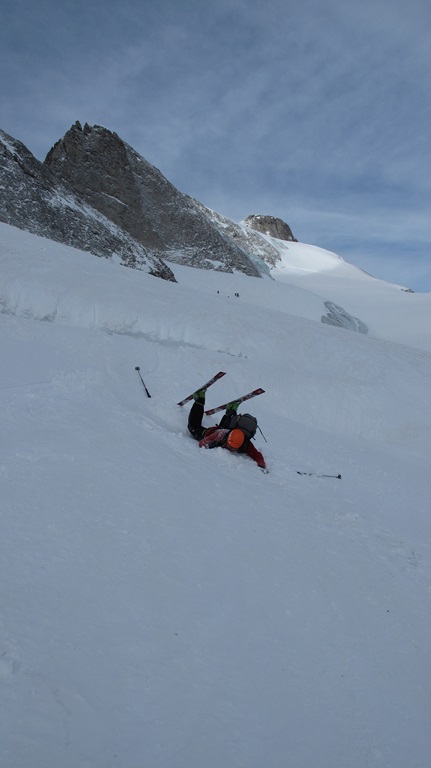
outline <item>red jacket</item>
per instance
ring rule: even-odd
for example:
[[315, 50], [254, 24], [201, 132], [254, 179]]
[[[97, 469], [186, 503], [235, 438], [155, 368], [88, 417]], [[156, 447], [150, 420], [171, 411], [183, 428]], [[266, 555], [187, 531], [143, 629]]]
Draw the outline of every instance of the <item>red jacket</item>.
[[[216, 427], [209, 427], [206, 431], [204, 437], [199, 442], [199, 446], [208, 449], [219, 447], [227, 448], [226, 439], [230, 431], [229, 429], [223, 429]], [[264, 458], [261, 452], [257, 450], [250, 440], [245, 440], [244, 445], [236, 452], [241, 453], [245, 453], [257, 463], [260, 468], [265, 469], [266, 466]]]

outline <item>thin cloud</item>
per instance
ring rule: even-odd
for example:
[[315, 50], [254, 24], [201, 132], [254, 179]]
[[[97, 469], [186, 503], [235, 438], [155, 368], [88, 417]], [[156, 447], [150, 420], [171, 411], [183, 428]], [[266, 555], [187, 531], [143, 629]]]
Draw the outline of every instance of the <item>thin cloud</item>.
[[0, 126], [25, 143], [40, 159], [75, 120], [101, 124], [116, 132], [165, 174], [178, 188], [229, 217], [239, 219], [253, 212], [271, 213], [286, 219], [301, 240], [312, 234], [313, 241], [335, 251], [349, 239], [380, 247], [385, 240], [402, 253], [407, 235], [417, 243], [414, 262], [427, 258], [430, 235], [429, 129], [431, 105], [428, 94], [428, 76], [431, 58], [427, 35], [431, 20], [431, 9], [425, 0], [381, 0], [351, 4], [341, 0], [309, 0], [302, 4], [290, 0], [219, 0], [212, 2], [163, 0], [158, 4], [128, 0], [90, 3], [19, 0], [7, 9], [1, 34], [0, 75], [3, 95]]

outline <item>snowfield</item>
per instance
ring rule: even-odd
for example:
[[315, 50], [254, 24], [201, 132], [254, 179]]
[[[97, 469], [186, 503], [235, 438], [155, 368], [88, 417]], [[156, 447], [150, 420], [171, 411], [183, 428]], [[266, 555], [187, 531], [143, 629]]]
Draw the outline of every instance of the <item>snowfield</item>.
[[[7, 768], [429, 768], [430, 760], [431, 663], [430, 455], [431, 451], [431, 294], [413, 294], [369, 276], [327, 251], [297, 243], [270, 242], [281, 250], [280, 266], [261, 279], [171, 265], [179, 283], [171, 283], [0, 224], [0, 370], [1, 446], [0, 766]], [[220, 369], [228, 374], [207, 391], [208, 408], [260, 387], [266, 392], [240, 408], [256, 415], [266, 440], [258, 433], [256, 444], [268, 463], [267, 476], [249, 458], [222, 450], [202, 451], [187, 432], [188, 407], [175, 404]], [[367, 325], [368, 335], [322, 324], [326, 301], [334, 302]], [[137, 364], [150, 394], [149, 399], [135, 370]], [[342, 480], [317, 475], [342, 473]]]

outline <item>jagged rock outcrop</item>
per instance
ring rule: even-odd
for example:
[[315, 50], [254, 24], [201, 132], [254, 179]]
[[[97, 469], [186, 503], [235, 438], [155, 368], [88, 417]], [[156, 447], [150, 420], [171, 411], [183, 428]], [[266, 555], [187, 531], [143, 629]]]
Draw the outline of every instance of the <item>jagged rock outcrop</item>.
[[202, 211], [212, 221], [219, 231], [223, 232], [245, 251], [250, 259], [254, 261], [260, 271], [269, 274], [270, 270], [267, 265], [276, 266], [277, 262], [281, 260], [280, 252], [270, 244], [267, 240], [263, 238], [255, 231], [242, 223], [238, 224], [216, 212], [207, 208], [195, 199], [195, 203]]
[[151, 249], [169, 261], [205, 268], [226, 271], [239, 270], [249, 275], [260, 276], [260, 271], [248, 254], [224, 233], [220, 231], [192, 198], [178, 191], [160, 172], [137, 153], [116, 134], [100, 126], [92, 126], [76, 123], [46, 156], [45, 166], [79, 197], [113, 222], [145, 247]]
[[286, 241], [290, 241], [297, 242], [290, 228], [282, 219], [267, 215], [250, 215], [245, 220], [245, 222], [248, 226], [257, 231], [272, 237]]
[[175, 280], [172, 268], [165, 262], [185, 264], [199, 268], [233, 272], [239, 271], [252, 276], [260, 276], [280, 261], [280, 253], [258, 232], [264, 232], [283, 239], [295, 240], [288, 225], [276, 218], [265, 216], [251, 216], [243, 223], [237, 224], [210, 210], [189, 196], [180, 192], [153, 166], [137, 153], [116, 134], [100, 126], [81, 125], [78, 121], [48, 153], [44, 163], [39, 162], [23, 144], [0, 131], [0, 220], [31, 232], [104, 257], [118, 256], [124, 265], [142, 269], [167, 280]]
[[62, 183], [46, 164], [40, 163], [22, 143], [0, 131], [0, 221], [42, 236], [103, 257], [118, 256], [125, 265], [140, 268], [154, 275], [171, 281], [175, 280], [173, 272], [155, 253], [151, 253], [110, 220], [76, 195], [70, 187]]

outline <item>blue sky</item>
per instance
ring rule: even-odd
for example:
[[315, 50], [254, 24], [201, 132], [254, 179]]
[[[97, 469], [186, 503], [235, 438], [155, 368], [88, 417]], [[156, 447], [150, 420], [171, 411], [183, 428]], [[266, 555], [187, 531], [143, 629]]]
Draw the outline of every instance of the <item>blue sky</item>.
[[104, 126], [116, 132], [181, 190], [237, 222], [252, 213], [276, 215], [288, 222], [298, 240], [328, 248], [377, 277], [422, 291], [431, 291], [431, 88], [431, 5], [428, 0], [200, 0], [61, 0], [2, 0], [0, 39], [0, 128], [23, 142], [40, 161], [76, 120]]

